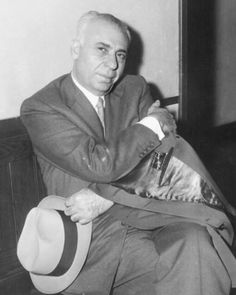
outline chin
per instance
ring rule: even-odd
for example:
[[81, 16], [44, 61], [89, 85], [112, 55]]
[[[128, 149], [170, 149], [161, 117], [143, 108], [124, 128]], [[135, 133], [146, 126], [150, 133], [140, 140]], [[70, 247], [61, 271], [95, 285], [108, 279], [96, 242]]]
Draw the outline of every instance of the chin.
[[[113, 86], [115, 84], [108, 84], [110, 85], [105, 84], [101, 85], [101, 83], [98, 88], [97, 86], [97, 91], [100, 92], [100, 95], [103, 95], [110, 91], [110, 90]], [[101, 94], [102, 93], [104, 94]]]

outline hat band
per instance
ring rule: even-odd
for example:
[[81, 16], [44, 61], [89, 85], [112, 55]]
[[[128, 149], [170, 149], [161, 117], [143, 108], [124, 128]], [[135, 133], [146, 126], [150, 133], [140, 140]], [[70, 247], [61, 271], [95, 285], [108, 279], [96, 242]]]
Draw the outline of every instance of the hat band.
[[62, 219], [64, 227], [65, 236], [65, 240], [63, 252], [60, 260], [58, 264], [54, 270], [48, 274], [46, 275], [55, 276], [60, 276], [67, 272], [67, 271], [71, 266], [74, 260], [75, 254], [76, 254], [78, 238], [78, 233], [76, 223], [71, 221], [70, 217], [65, 215], [63, 211], [56, 210], [60, 215]]

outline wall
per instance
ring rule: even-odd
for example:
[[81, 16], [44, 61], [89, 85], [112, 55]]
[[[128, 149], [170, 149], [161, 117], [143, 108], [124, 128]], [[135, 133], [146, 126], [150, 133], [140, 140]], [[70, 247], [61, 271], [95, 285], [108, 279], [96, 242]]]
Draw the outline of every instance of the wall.
[[165, 97], [174, 96], [179, 94], [178, 85], [178, 0], [94, 0], [50, 0], [46, 1], [34, 0], [0, 0], [0, 36], [1, 40], [0, 53], [0, 119], [18, 116], [21, 103], [24, 99], [38, 90], [51, 80], [71, 70], [70, 44], [75, 32], [75, 27], [78, 17], [88, 10], [95, 10], [112, 13], [130, 24], [136, 31], [137, 41], [142, 46], [143, 58], [139, 70], [141, 74], [145, 76], [148, 81], [158, 87], [155, 93], [159, 93]]

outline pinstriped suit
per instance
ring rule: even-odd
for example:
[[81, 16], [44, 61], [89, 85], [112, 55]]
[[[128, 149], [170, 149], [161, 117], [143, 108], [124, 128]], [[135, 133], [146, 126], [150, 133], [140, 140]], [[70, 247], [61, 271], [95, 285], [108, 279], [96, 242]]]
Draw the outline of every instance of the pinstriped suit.
[[[49, 194], [56, 194], [66, 197], [87, 186], [117, 203], [108, 211], [93, 221], [93, 239], [86, 264], [77, 279], [67, 291], [77, 295], [81, 292], [97, 294], [109, 294], [112, 288], [114, 294], [178, 294], [228, 294], [230, 286], [230, 279], [212, 245], [208, 233], [202, 225], [187, 222], [180, 216], [175, 216], [176, 211], [167, 205], [156, 205], [150, 204], [150, 200], [140, 199], [114, 187], [109, 184], [133, 169], [139, 162], [143, 158], [157, 147], [161, 147], [161, 143], [155, 134], [147, 128], [139, 124], [134, 124], [145, 116], [152, 101], [147, 85], [141, 77], [131, 76], [124, 77], [105, 98], [106, 102], [105, 117], [105, 136], [96, 112], [84, 96], [73, 83], [70, 75], [65, 75], [55, 80], [23, 103], [21, 111], [22, 119], [30, 135], [42, 172]], [[198, 252], [201, 247], [205, 247], [205, 253]], [[150, 212], [151, 206], [159, 214]], [[199, 273], [204, 274], [204, 278], [199, 278]], [[158, 207], [164, 207], [161, 212]], [[197, 246], [196, 240], [200, 241]], [[171, 211], [173, 215], [170, 219]]]

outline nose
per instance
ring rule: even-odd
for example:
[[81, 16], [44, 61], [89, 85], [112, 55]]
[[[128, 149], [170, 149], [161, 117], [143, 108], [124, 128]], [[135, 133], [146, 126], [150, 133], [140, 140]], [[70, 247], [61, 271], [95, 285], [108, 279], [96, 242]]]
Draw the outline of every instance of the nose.
[[111, 54], [107, 56], [107, 59], [106, 63], [108, 67], [109, 66], [112, 70], [116, 70], [118, 68], [118, 64], [117, 57], [115, 54]]

